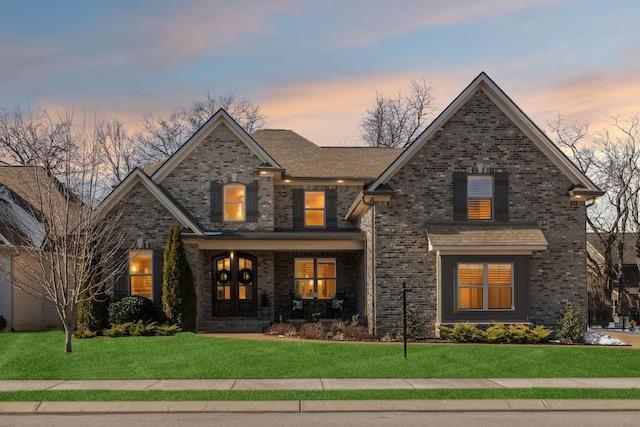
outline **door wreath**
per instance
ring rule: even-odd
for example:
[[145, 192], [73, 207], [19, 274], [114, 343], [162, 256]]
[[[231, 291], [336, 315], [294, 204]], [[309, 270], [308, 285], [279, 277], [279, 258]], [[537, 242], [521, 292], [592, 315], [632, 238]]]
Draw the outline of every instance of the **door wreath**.
[[216, 277], [217, 282], [222, 283], [220, 284], [225, 284], [229, 282], [231, 277], [230, 272], [229, 270], [223, 269], [219, 271], [218, 270]]
[[248, 268], [244, 268], [239, 271], [239, 282], [244, 285], [247, 285], [253, 282], [253, 272], [252, 270]]

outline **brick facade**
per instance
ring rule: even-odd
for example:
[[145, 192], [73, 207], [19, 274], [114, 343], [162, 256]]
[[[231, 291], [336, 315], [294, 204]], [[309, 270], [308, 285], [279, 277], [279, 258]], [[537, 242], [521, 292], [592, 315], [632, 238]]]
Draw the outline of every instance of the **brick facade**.
[[435, 325], [438, 321], [438, 296], [436, 254], [428, 251], [426, 223], [453, 221], [453, 172], [457, 170], [477, 170], [478, 165], [487, 170], [501, 169], [509, 172], [509, 222], [534, 222], [543, 232], [549, 244], [548, 250], [532, 254], [531, 262], [529, 321], [554, 327], [563, 307], [570, 302], [586, 314], [585, 216], [586, 212], [584, 204], [571, 203], [566, 191], [572, 183], [510, 120], [482, 91], [478, 90], [473, 96], [388, 183], [398, 193], [390, 202], [376, 205], [375, 218], [376, 226], [376, 313], [378, 334], [392, 332], [394, 321], [402, 315], [399, 297], [403, 281], [413, 290], [408, 296], [408, 303], [417, 306], [426, 314], [428, 323], [427, 332], [435, 333]]
[[[183, 220], [185, 243], [196, 283], [198, 298], [198, 328], [202, 330], [257, 330], [281, 315], [286, 318], [291, 308], [290, 293], [295, 289], [294, 268], [296, 258], [336, 258], [337, 290], [346, 293], [345, 308], [367, 322], [370, 331], [378, 336], [393, 334], [401, 320], [402, 283], [409, 287], [408, 304], [419, 309], [427, 320], [426, 335], [434, 335], [443, 315], [440, 262], [442, 258], [428, 246], [427, 224], [453, 222], [453, 173], [457, 171], [476, 172], [502, 171], [508, 174], [508, 224], [532, 223], [543, 233], [548, 245], [546, 250], [536, 250], [527, 258], [528, 276], [526, 321], [553, 327], [565, 305], [571, 302], [586, 314], [585, 204], [570, 201], [567, 191], [575, 182], [549, 157], [557, 154], [543, 153], [534, 140], [505, 114], [504, 105], [498, 106], [480, 86], [439, 125], [423, 143], [400, 162], [391, 159], [378, 171], [392, 170], [383, 185], [393, 191], [393, 197], [365, 201], [365, 192], [371, 192], [372, 178], [353, 179], [350, 168], [335, 169], [349, 174], [343, 182], [338, 175], [327, 172], [327, 178], [318, 177], [317, 172], [331, 167], [331, 162], [309, 169], [311, 176], [289, 177], [285, 168], [264, 156], [256, 142], [236, 128], [228, 117], [205, 129], [183, 156], [170, 159], [166, 171], [152, 176], [153, 183], [133, 185], [117, 204], [122, 213], [121, 227], [131, 232], [130, 244], [143, 239], [147, 248], [162, 249], [176, 211], [186, 211], [191, 219]], [[258, 300], [263, 292], [270, 296], [271, 305], [267, 310], [256, 309], [255, 315], [220, 318], [227, 311], [214, 305], [214, 257], [241, 252], [256, 258], [254, 284]], [[248, 185], [257, 181], [257, 221], [222, 222], [212, 221], [212, 181], [223, 183], [239, 182]], [[335, 196], [336, 227], [296, 229], [294, 219], [299, 191], [324, 191]], [[286, 150], [296, 151], [295, 137], [280, 144], [272, 139], [268, 144], [287, 161], [309, 161], [305, 156], [286, 157]], [[149, 185], [158, 185], [165, 197], [148, 191]], [[287, 131], [265, 135], [271, 138]], [[322, 153], [314, 149], [317, 161]]]

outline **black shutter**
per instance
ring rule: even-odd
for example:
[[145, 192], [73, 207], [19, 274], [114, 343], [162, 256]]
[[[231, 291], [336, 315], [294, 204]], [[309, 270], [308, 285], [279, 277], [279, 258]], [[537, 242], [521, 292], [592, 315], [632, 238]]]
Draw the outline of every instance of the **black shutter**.
[[455, 171], [453, 174], [453, 199], [454, 203], [453, 210], [453, 219], [456, 221], [466, 221], [468, 213], [467, 198], [467, 174], [463, 171]]
[[337, 228], [338, 224], [337, 217], [337, 189], [327, 189], [325, 193], [326, 224], [327, 228]]
[[117, 301], [127, 296], [129, 296], [130, 292], [129, 281], [129, 270], [128, 251], [120, 250], [116, 253], [116, 260], [115, 265], [120, 267], [120, 271], [117, 273], [113, 291], [114, 300]]
[[247, 222], [254, 222], [258, 221], [258, 181], [254, 181], [246, 185], [246, 206]]
[[495, 202], [495, 221], [508, 221], [508, 172], [495, 172], [494, 176], [495, 186], [494, 192]]
[[162, 299], [161, 301], [162, 293], [163, 271], [164, 249], [160, 248], [161, 249], [153, 249], [152, 262], [152, 271], [153, 275], [152, 288], [153, 301], [156, 306], [161, 307], [162, 305]]
[[211, 207], [211, 222], [222, 222], [222, 206], [223, 202], [222, 195], [222, 183], [217, 181], [211, 181], [210, 199]]
[[298, 229], [304, 228], [304, 190], [300, 189], [292, 189], [293, 207], [293, 228]]

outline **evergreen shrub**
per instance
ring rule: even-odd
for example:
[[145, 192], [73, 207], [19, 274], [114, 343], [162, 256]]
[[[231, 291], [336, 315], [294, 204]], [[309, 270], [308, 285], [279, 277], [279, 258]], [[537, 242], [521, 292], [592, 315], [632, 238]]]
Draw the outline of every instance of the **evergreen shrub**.
[[113, 325], [127, 323], [136, 323], [141, 320], [144, 322], [151, 322], [156, 320], [156, 314], [154, 304], [150, 299], [140, 296], [132, 296], [130, 297], [126, 297], [109, 305], [108, 312], [108, 317], [109, 323]]
[[571, 304], [567, 304], [564, 310], [561, 318], [558, 323], [557, 337], [560, 342], [566, 344], [579, 344], [584, 342], [584, 333], [586, 329], [586, 323], [580, 312]]

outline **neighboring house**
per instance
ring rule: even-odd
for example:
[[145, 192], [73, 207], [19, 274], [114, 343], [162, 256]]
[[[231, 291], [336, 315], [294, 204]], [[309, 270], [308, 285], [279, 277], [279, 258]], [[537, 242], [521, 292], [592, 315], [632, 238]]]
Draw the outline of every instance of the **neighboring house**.
[[[636, 233], [623, 233], [623, 254], [622, 261], [624, 294], [626, 295], [628, 305], [627, 310], [624, 314], [638, 321], [640, 303], [639, 293], [640, 287], [640, 276], [638, 264], [638, 258], [636, 250]], [[611, 301], [606, 301], [602, 295], [596, 289], [601, 279], [605, 256], [605, 246], [595, 233], [587, 233], [587, 249], [589, 256], [587, 263], [588, 271], [588, 282], [589, 286], [594, 292], [590, 292], [597, 301], [592, 301], [592, 309], [595, 308], [595, 302], [604, 302], [611, 305], [613, 310], [613, 319], [616, 324], [619, 320], [620, 310], [618, 280], [614, 284], [614, 289], [612, 290]], [[612, 257], [614, 266], [619, 263], [619, 239], [613, 244], [612, 251]]]
[[37, 264], [25, 247], [39, 249], [44, 239], [44, 228], [39, 218], [41, 213], [34, 207], [39, 205], [39, 192], [50, 187], [51, 179], [43, 169], [36, 167], [0, 165], [0, 313], [7, 321], [7, 330], [37, 330], [60, 327], [61, 324], [53, 304], [37, 298], [26, 292], [20, 284], [26, 283], [37, 288], [38, 286], [20, 266], [28, 264], [37, 270]]
[[[393, 333], [402, 316], [402, 285], [407, 283], [409, 305], [417, 308], [426, 318], [428, 335], [437, 335], [436, 325], [457, 323], [524, 322], [554, 327], [567, 302], [587, 313], [585, 249], [586, 203], [602, 193], [487, 76], [482, 72], [407, 149], [320, 147], [289, 130], [260, 130], [249, 136], [221, 109], [175, 153], [154, 171], [135, 170], [104, 200], [100, 211], [106, 215], [122, 215], [122, 228], [132, 231], [129, 271], [116, 286], [115, 296], [144, 295], [159, 303], [161, 293], [162, 252], [171, 223], [179, 222], [196, 283], [199, 331], [259, 331], [271, 319], [291, 315], [291, 309], [314, 302], [360, 314], [375, 335]], [[267, 319], [261, 318], [258, 306], [263, 292], [273, 301]]]

